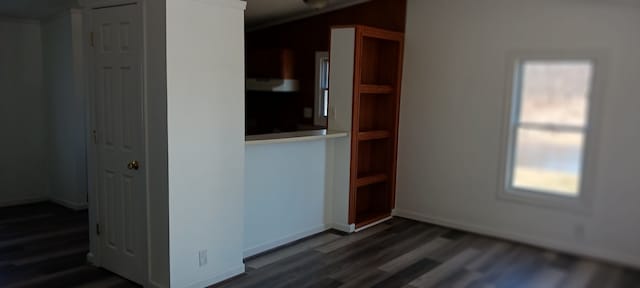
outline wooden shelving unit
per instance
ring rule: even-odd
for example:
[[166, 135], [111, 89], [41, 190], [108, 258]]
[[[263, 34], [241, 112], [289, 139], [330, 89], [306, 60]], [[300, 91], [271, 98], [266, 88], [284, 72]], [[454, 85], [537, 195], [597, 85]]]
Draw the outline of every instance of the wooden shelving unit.
[[385, 174], [380, 173], [382, 174], [378, 174], [369, 176], [362, 177], [357, 179], [357, 186], [360, 187], [366, 186], [374, 184], [386, 182], [388, 180], [388, 176]]
[[359, 141], [365, 141], [378, 140], [390, 138], [391, 134], [389, 131], [385, 130], [378, 130], [376, 131], [372, 131], [360, 132], [358, 133], [358, 137]]
[[360, 93], [365, 94], [389, 94], [393, 92], [393, 86], [387, 85], [377, 85], [365, 84], [361, 84], [360, 87]]
[[355, 26], [355, 52], [353, 96], [353, 112], [351, 148], [351, 173], [349, 221], [358, 228], [390, 216], [395, 200], [395, 185], [397, 146], [397, 138], [403, 44], [404, 34], [363, 26]]

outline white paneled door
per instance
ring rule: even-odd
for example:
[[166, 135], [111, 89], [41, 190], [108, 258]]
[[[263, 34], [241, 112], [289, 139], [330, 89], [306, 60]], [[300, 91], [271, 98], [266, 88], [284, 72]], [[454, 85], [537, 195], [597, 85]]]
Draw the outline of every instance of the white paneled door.
[[143, 92], [142, 78], [142, 36], [138, 5], [122, 5], [93, 10], [93, 30], [92, 41], [95, 63], [95, 93], [96, 141], [98, 154], [98, 175], [99, 215], [100, 261], [103, 267], [137, 283], [143, 283], [144, 276], [146, 237], [144, 232], [146, 193]]

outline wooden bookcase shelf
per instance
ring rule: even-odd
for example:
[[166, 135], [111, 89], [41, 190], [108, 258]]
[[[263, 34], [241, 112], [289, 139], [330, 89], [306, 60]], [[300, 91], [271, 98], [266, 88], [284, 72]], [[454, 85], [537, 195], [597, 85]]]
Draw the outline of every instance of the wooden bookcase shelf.
[[365, 84], [361, 84], [360, 87], [360, 93], [365, 94], [389, 94], [393, 92], [393, 87], [389, 85], [377, 85]]
[[358, 228], [388, 217], [395, 204], [395, 183], [397, 148], [397, 137], [400, 93], [402, 64], [403, 34], [364, 26], [355, 26], [355, 54], [354, 65], [352, 137], [351, 142], [351, 173], [349, 223], [354, 223]]
[[367, 212], [363, 212], [359, 213], [356, 219], [356, 223], [360, 223], [359, 227], [365, 226], [375, 222], [386, 218], [391, 216], [390, 212], [384, 211], [365, 211]]
[[385, 174], [378, 174], [374, 175], [363, 177], [357, 179], [357, 186], [360, 187], [366, 186], [379, 183], [385, 182], [388, 180], [388, 176]]
[[375, 130], [373, 131], [359, 132], [358, 135], [358, 140], [361, 141], [365, 141], [378, 140], [390, 138], [391, 134], [389, 131], [385, 130]]

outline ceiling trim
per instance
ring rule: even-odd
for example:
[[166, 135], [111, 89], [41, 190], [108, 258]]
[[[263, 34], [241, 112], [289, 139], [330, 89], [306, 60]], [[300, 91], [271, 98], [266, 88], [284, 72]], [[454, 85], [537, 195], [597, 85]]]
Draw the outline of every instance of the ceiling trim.
[[251, 32], [264, 29], [286, 23], [323, 14], [353, 6], [367, 2], [372, 0], [353, 0], [346, 2], [329, 6], [320, 10], [316, 10], [305, 13], [275, 20], [266, 22], [256, 25], [247, 26], [246, 32]]

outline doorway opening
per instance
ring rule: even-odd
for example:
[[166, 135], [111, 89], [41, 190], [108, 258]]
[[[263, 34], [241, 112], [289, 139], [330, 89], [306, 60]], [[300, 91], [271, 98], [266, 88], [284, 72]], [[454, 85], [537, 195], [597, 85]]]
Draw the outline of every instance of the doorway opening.
[[[69, 286], [97, 284], [135, 286], [146, 282], [146, 207], [145, 138], [142, 81], [142, 28], [140, 23], [141, 7], [139, 2], [111, 7], [80, 7], [75, 0], [51, 1], [43, 0], [31, 1], [10, 0], [0, 3], [0, 88], [3, 96], [0, 118], [0, 129], [6, 133], [1, 144], [0, 161], [0, 243], [0, 286], [25, 285], [29, 286], [53, 283]], [[115, 163], [122, 158], [125, 164]]]

